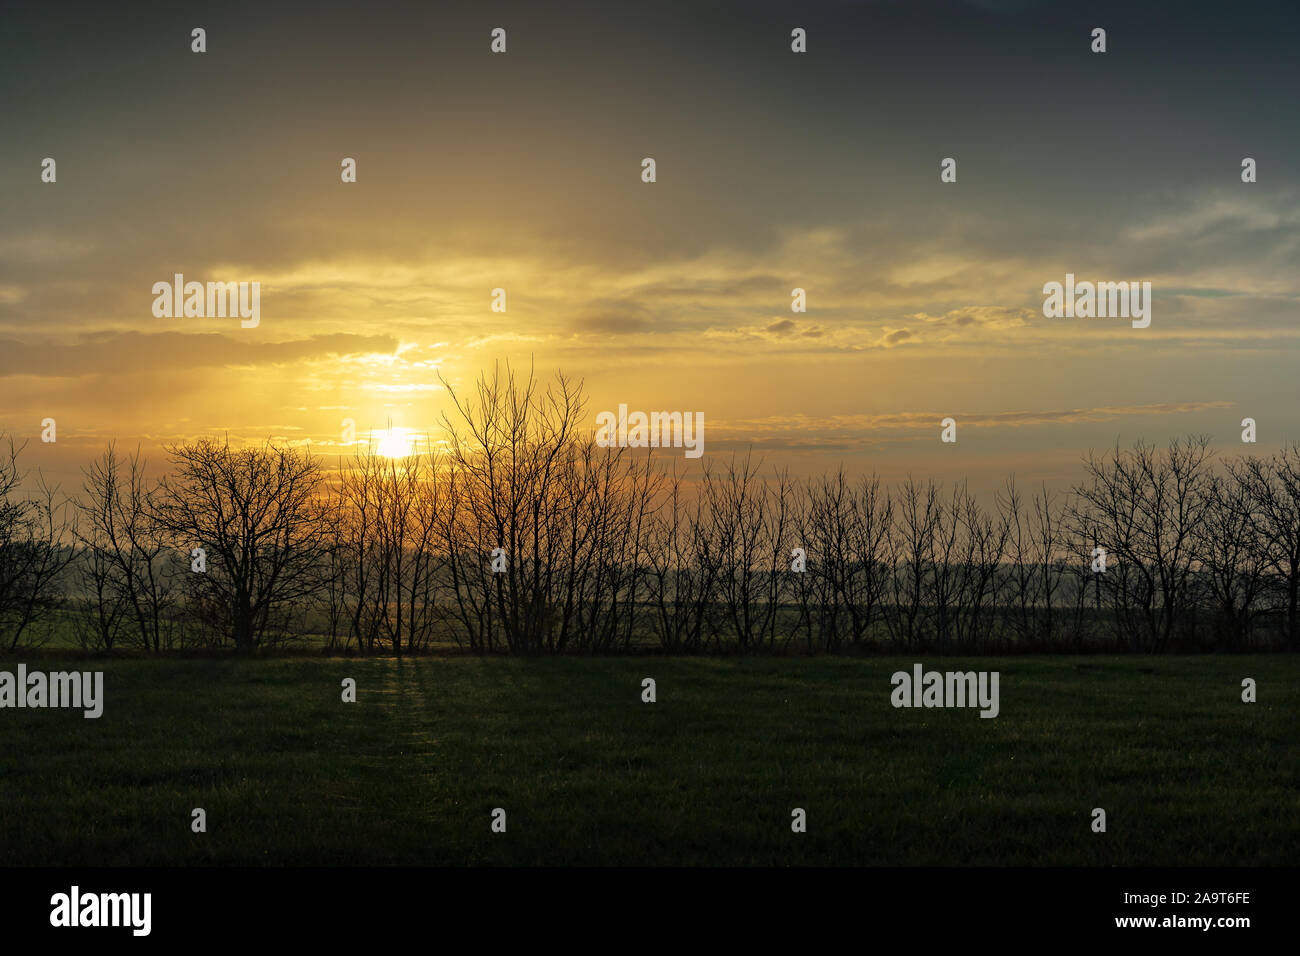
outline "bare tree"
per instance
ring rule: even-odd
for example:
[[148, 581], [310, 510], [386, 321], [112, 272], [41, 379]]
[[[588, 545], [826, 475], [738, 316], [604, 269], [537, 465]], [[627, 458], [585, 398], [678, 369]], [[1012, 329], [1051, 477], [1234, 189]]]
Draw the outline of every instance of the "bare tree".
[[1140, 620], [1139, 640], [1145, 649], [1165, 650], [1176, 628], [1187, 621], [1191, 605], [1190, 577], [1193, 569], [1193, 545], [1205, 513], [1210, 439], [1200, 436], [1172, 441], [1163, 455], [1141, 441], [1129, 452], [1117, 448], [1108, 457], [1086, 456], [1087, 480], [1074, 489], [1081, 508], [1075, 514], [1075, 524], [1089, 523], [1101, 538], [1098, 546], [1119, 557], [1119, 568], [1108, 566], [1103, 578], [1121, 622], [1133, 632], [1132, 623]]
[[[1063, 523], [1065, 508], [1058, 504], [1059, 496], [1052, 493], [1045, 486], [1025, 505], [1012, 475], [998, 501], [1007, 530], [1008, 589], [1007, 622], [1018, 639], [1029, 647], [1051, 646], [1056, 639], [1058, 606], [1065, 583], [1070, 577], [1069, 562], [1075, 559], [1066, 555], [1066, 538]], [[1091, 579], [1084, 577], [1078, 581], [1084, 587]]]
[[986, 649], [994, 641], [999, 602], [1003, 592], [1003, 578], [1000, 573], [1010, 534], [1009, 524], [1002, 515], [994, 516], [985, 513], [963, 483], [953, 502], [963, 541], [959, 614], [956, 623], [959, 643], [967, 647]]
[[1300, 445], [1294, 444], [1267, 459], [1248, 458], [1234, 471], [1243, 486], [1251, 526], [1261, 543], [1265, 565], [1271, 576], [1271, 591], [1277, 595], [1277, 603], [1283, 618], [1286, 643], [1292, 650], [1300, 648]]
[[1211, 606], [1215, 635], [1224, 634], [1228, 647], [1237, 648], [1246, 644], [1250, 637], [1254, 611], [1264, 588], [1269, 557], [1269, 541], [1260, 534], [1260, 516], [1249, 496], [1252, 473], [1248, 462], [1228, 462], [1226, 475], [1213, 475], [1207, 480], [1205, 509], [1194, 544], [1205, 592]]
[[776, 621], [789, 571], [785, 538], [789, 529], [793, 489], [787, 475], [778, 475], [774, 490], [759, 477], [759, 464], [748, 453], [742, 461], [732, 457], [722, 476], [705, 469], [704, 492], [717, 557], [719, 592], [727, 625], [739, 646], [748, 649], [775, 644]]
[[648, 574], [647, 579], [648, 596], [653, 608], [652, 627], [662, 647], [669, 650], [701, 650], [714, 640], [717, 627], [716, 603], [719, 559], [716, 546], [706, 514], [703, 495], [689, 497], [684, 493], [682, 476], [674, 472], [665, 487], [663, 500], [656, 511], [647, 549]]
[[158, 486], [156, 520], [182, 542], [206, 552], [206, 572], [192, 576], [198, 598], [219, 615], [218, 623], [240, 651], [251, 651], [267, 640], [287, 633], [290, 618], [319, 587], [328, 569], [328, 524], [319, 494], [321, 482], [318, 463], [308, 455], [267, 443], [258, 447], [235, 449], [226, 441], [204, 439], [167, 448], [175, 471]]
[[909, 476], [895, 497], [894, 518], [889, 537], [889, 560], [892, 570], [891, 580], [892, 608], [887, 620], [892, 639], [910, 648], [921, 642], [926, 632], [924, 615], [933, 567], [933, 559], [940, 509], [937, 487], [932, 480], [922, 484]]
[[67, 502], [59, 499], [57, 487], [49, 486], [38, 472], [33, 491], [25, 493], [21, 489], [27, 475], [19, 469], [18, 459], [23, 447], [9, 437], [4, 439], [8, 447], [0, 455], [0, 646], [12, 651], [33, 639], [36, 626], [42, 624], [52, 625], [54, 613], [65, 603], [61, 588], [66, 570], [74, 556], [70, 539], [75, 532]]
[[84, 470], [85, 480], [77, 508], [81, 516], [78, 538], [85, 559], [86, 579], [93, 589], [97, 603], [93, 611], [96, 633], [107, 647], [113, 646], [119, 626], [128, 621], [136, 646], [157, 652], [172, 645], [176, 635], [175, 612], [180, 556], [155, 516], [155, 490], [146, 482], [145, 465], [138, 449], [129, 459], [121, 459], [111, 443], [102, 456]]
[[825, 476], [819, 481], [810, 481], [801, 487], [794, 518], [795, 540], [806, 551], [806, 570], [793, 576], [792, 587], [799, 614], [794, 627], [796, 634], [803, 630], [807, 648], [837, 649], [843, 640], [842, 621], [849, 621], [849, 613], [844, 600], [845, 587], [854, 574], [849, 553], [851, 547], [849, 526], [852, 519], [853, 493], [841, 469], [835, 476]]

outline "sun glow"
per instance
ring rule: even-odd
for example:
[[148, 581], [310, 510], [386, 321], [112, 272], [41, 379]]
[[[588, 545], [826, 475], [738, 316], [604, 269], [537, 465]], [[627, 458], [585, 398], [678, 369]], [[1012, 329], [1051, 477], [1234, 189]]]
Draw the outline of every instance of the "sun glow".
[[371, 433], [371, 440], [374, 445], [378, 455], [388, 458], [404, 458], [409, 457], [415, 453], [416, 440], [416, 433], [410, 429], [398, 427], [394, 427], [384, 430], [376, 430]]

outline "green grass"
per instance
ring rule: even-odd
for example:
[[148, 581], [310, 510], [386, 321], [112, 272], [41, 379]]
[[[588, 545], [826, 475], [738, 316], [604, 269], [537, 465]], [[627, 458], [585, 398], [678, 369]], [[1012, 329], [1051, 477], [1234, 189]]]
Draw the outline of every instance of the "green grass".
[[[106, 712], [97, 722], [72, 711], [0, 710], [0, 862], [10, 865], [247, 864], [835, 864], [1226, 865], [1295, 864], [1300, 838], [1300, 656], [921, 658], [928, 668], [1001, 671], [1001, 715], [981, 720], [975, 710], [893, 709], [889, 676], [914, 658], [364, 659], [41, 659], [33, 655], [29, 668], [105, 670]], [[1259, 704], [1240, 702], [1240, 680], [1247, 675], [1259, 681]], [[658, 703], [641, 703], [640, 680], [657, 679]], [[340, 702], [343, 677], [358, 680], [358, 703]], [[807, 809], [808, 833], [790, 832], [793, 807]], [[208, 833], [189, 830], [193, 807], [207, 809]], [[1108, 833], [1090, 832], [1093, 807], [1106, 808]], [[490, 833], [490, 812], [507, 810], [507, 834]]]

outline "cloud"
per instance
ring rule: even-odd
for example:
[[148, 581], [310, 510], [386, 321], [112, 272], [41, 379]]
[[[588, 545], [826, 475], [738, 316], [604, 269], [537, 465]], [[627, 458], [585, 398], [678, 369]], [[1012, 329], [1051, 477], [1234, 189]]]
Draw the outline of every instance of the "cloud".
[[[825, 416], [787, 415], [752, 419], [710, 420], [711, 440], [719, 447], [739, 447], [747, 444], [777, 448], [820, 448], [831, 449], [868, 448], [885, 441], [932, 440], [941, 420], [954, 411], [925, 411]], [[1177, 402], [1059, 409], [964, 413], [955, 415], [960, 427], [990, 429], [1105, 422], [1125, 419], [1174, 416], [1232, 407], [1234, 402], [1221, 401]]]
[[1128, 227], [1122, 234], [1124, 239], [1137, 243], [1162, 243], [1177, 239], [1181, 242], [1193, 242], [1210, 237], [1222, 242], [1248, 233], [1271, 232], [1284, 228], [1293, 231], [1300, 222], [1300, 215], [1293, 190], [1258, 198], [1238, 192], [1234, 195], [1214, 190], [1199, 193], [1182, 201], [1181, 207], [1164, 212], [1139, 225]]
[[920, 312], [907, 316], [911, 320], [924, 323], [931, 327], [945, 327], [963, 329], [978, 327], [984, 329], [1005, 329], [1022, 328], [1041, 316], [1041, 312], [1036, 313], [1032, 310], [1002, 306], [964, 306], [936, 315]]
[[167, 332], [151, 333], [102, 331], [83, 335], [70, 344], [53, 341], [32, 342], [0, 338], [0, 376], [76, 377], [91, 375], [153, 375], [161, 371], [172, 372], [185, 369], [279, 365], [376, 353], [395, 353], [399, 343], [392, 336], [337, 333], [279, 342], [265, 342], [236, 334]]
[[648, 307], [631, 299], [603, 299], [591, 303], [574, 319], [573, 326], [574, 331], [616, 334], [640, 333], [652, 331], [654, 327], [653, 315]]

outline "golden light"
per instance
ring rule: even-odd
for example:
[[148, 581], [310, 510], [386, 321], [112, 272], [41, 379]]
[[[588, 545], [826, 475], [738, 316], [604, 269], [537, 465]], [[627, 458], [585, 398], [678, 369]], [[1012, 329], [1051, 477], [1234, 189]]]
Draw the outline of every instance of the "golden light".
[[371, 433], [371, 441], [375, 443], [376, 451], [380, 456], [388, 458], [407, 458], [415, 453], [416, 435], [411, 429], [396, 427], [383, 430], [376, 430]]

